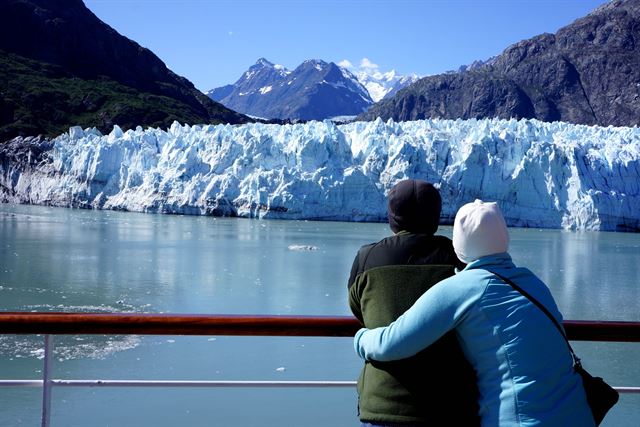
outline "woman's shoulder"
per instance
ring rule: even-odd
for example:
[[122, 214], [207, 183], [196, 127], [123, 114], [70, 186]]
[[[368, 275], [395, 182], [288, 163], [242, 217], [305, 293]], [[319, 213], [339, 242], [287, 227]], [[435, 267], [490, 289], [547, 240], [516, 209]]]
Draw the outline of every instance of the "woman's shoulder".
[[479, 268], [466, 268], [456, 273], [455, 277], [459, 277], [462, 280], [467, 281], [488, 280], [495, 276], [491, 271], [485, 269]]
[[452, 276], [438, 283], [437, 286], [441, 288], [439, 292], [447, 294], [452, 298], [458, 299], [479, 298], [484, 292], [491, 279], [491, 274], [485, 270], [473, 269], [465, 269], [457, 272]]

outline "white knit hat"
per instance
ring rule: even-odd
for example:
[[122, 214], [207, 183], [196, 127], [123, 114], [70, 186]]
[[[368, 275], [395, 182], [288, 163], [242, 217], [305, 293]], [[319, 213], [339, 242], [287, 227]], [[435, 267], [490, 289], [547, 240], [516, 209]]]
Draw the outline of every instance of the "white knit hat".
[[453, 230], [453, 244], [456, 255], [462, 262], [469, 263], [482, 257], [508, 251], [509, 237], [506, 223], [496, 202], [485, 202], [476, 199], [475, 202], [464, 205], [458, 211], [455, 218]]

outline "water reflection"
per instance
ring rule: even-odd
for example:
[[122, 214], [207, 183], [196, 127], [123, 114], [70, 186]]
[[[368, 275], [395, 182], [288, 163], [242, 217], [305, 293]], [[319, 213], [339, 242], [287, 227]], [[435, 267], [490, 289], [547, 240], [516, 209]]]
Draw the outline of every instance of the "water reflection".
[[[35, 306], [129, 306], [136, 311], [166, 311], [204, 313], [316, 314], [341, 315], [349, 313], [346, 303], [345, 287], [353, 256], [360, 245], [376, 240], [390, 233], [386, 225], [319, 222], [264, 221], [241, 219], [155, 215], [101, 211], [86, 211], [24, 206], [2, 205], [0, 209], [0, 259], [2, 260], [3, 309], [20, 310]], [[549, 285], [567, 318], [639, 320], [640, 236], [632, 233], [569, 232], [557, 230], [511, 229], [511, 252], [517, 264], [529, 267]], [[291, 245], [313, 246], [314, 251], [291, 251]], [[451, 235], [451, 227], [441, 227], [440, 234]]]
[[640, 235], [628, 233], [590, 232], [576, 232], [553, 230], [541, 230], [511, 229], [511, 252], [517, 264], [528, 267], [541, 277], [550, 287], [566, 318], [572, 319], [611, 320], [640, 320], [640, 297], [638, 286], [640, 279]]

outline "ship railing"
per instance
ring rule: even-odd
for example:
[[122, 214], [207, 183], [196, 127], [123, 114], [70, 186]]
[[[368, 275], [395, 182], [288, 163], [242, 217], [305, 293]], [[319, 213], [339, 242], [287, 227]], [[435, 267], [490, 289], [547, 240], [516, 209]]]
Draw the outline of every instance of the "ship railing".
[[[51, 377], [54, 345], [53, 335], [98, 334], [103, 335], [178, 335], [241, 336], [352, 337], [361, 326], [355, 318], [346, 316], [279, 316], [143, 314], [133, 313], [47, 313], [5, 312], [0, 314], [0, 334], [35, 334], [44, 336], [43, 370], [41, 379], [24, 379], [0, 380], [0, 387], [43, 387], [41, 426], [50, 427], [52, 388], [57, 387], [247, 387], [255, 388], [274, 387], [312, 388], [317, 387], [355, 387], [356, 381], [174, 381], [152, 380], [105, 380], [55, 379]], [[600, 321], [568, 321], [563, 322], [568, 338], [573, 341], [640, 342], [640, 322]], [[640, 387], [630, 386], [614, 386], [621, 393], [640, 393]]]

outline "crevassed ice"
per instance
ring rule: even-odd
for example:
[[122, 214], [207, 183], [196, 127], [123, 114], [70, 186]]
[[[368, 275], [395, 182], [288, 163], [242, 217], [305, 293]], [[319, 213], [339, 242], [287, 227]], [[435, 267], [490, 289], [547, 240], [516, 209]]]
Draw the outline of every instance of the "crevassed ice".
[[168, 130], [139, 128], [125, 132], [116, 126], [109, 135], [102, 135], [96, 130], [76, 127], [56, 138], [44, 161], [35, 165], [29, 162], [3, 163], [1, 194], [6, 201], [152, 212], [273, 218], [360, 221], [384, 221], [386, 217], [386, 193], [399, 179], [420, 178], [436, 184], [443, 197], [442, 223], [451, 223], [458, 207], [475, 199], [498, 201], [510, 226], [606, 230], [640, 230], [640, 131], [636, 128], [599, 127], [524, 120], [428, 120], [398, 123], [378, 121], [335, 125], [329, 121], [287, 125], [256, 124], [183, 126], [176, 122]]

